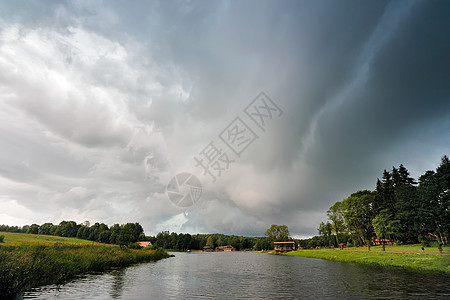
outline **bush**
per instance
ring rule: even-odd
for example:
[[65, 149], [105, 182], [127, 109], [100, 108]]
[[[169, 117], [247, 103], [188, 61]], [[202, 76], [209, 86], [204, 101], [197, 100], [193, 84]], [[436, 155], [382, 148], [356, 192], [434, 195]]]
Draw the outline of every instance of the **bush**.
[[4, 235], [0, 235], [0, 243], [3, 243], [4, 241], [5, 236]]
[[134, 243], [132, 243], [128, 244], [128, 248], [133, 249], [141, 249], [142, 247], [136, 242]]
[[429, 247], [431, 246], [431, 242], [430, 244], [431, 241], [428, 238], [424, 237], [419, 237], [419, 239], [423, 247]]

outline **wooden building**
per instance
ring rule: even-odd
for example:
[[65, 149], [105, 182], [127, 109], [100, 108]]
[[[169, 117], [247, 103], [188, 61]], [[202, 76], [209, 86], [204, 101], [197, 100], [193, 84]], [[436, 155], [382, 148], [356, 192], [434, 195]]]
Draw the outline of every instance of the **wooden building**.
[[292, 251], [296, 250], [295, 246], [295, 242], [293, 241], [289, 241], [291, 242], [274, 242], [274, 250], [277, 252], [285, 252]]
[[235, 251], [235, 248], [234, 247], [230, 245], [225, 245], [227, 246], [219, 246], [215, 248], [215, 251], [218, 252], [228, 252]]

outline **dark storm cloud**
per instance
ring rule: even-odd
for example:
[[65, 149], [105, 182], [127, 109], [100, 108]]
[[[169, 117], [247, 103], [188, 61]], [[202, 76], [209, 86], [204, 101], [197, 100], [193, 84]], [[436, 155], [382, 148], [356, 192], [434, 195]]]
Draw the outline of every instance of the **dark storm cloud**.
[[[449, 147], [449, 140], [444, 138], [449, 129], [449, 25], [447, 3], [426, 1], [286, 1], [282, 4], [268, 1], [222, 2], [173, 1], [151, 2], [57, 2], [10, 2], [2, 4], [0, 51], [0, 90], [3, 100], [0, 107], [4, 116], [0, 133], [7, 145], [0, 150], [0, 176], [4, 179], [2, 200], [10, 213], [3, 216], [8, 223], [58, 221], [62, 218], [110, 222], [140, 221], [150, 235], [166, 230], [262, 235], [271, 223], [286, 223], [295, 236], [313, 235], [327, 208], [358, 189], [372, 189], [383, 169], [402, 163], [418, 174], [432, 168]], [[210, 183], [191, 159], [223, 130], [262, 89], [282, 108], [284, 112], [215, 184]], [[204, 194], [201, 201], [184, 213], [167, 199], [163, 189], [171, 176], [181, 171], [195, 172], [202, 180]], [[37, 193], [40, 208], [29, 200], [31, 193]], [[26, 214], [18, 216], [18, 207], [26, 209]]]

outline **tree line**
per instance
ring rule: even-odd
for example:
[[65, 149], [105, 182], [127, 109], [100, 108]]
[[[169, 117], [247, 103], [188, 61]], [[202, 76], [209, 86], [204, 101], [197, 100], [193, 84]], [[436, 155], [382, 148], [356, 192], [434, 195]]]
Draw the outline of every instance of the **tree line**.
[[197, 234], [193, 235], [186, 233], [178, 233], [166, 231], [158, 233], [156, 237], [148, 237], [152, 243], [165, 249], [184, 250], [200, 250], [207, 246], [213, 248], [230, 245], [234, 247], [237, 250], [250, 250], [257, 251], [273, 249], [273, 242], [278, 241], [285, 241], [290, 240], [288, 227], [285, 225], [276, 225], [274, 224], [267, 230], [264, 237], [253, 237], [230, 235], [221, 234], [217, 233], [213, 234]]
[[353, 193], [347, 198], [332, 205], [327, 212], [328, 219], [326, 223], [321, 223], [318, 229], [319, 236], [314, 238], [302, 241], [306, 245], [317, 246], [336, 247], [341, 243], [357, 246], [370, 246], [374, 241], [394, 243], [421, 243], [427, 247], [432, 239], [443, 245], [448, 244], [450, 229], [450, 162], [448, 156], [443, 156], [440, 164], [435, 171], [427, 171], [419, 177], [418, 181], [411, 177], [408, 171], [402, 164], [397, 168], [393, 167], [390, 171], [384, 170], [381, 179], [377, 179], [375, 191], [364, 190]]
[[66, 237], [73, 237], [103, 243], [123, 245], [129, 245], [135, 243], [140, 240], [145, 239], [143, 227], [138, 223], [115, 224], [110, 227], [103, 223], [96, 223], [91, 226], [88, 220], [81, 224], [78, 224], [74, 221], [63, 221], [58, 224], [46, 223], [41, 225], [35, 224], [24, 226], [28, 230], [24, 233], [31, 234], [39, 234]]
[[264, 237], [251, 237], [221, 234], [217, 233], [213, 234], [197, 234], [193, 235], [186, 233], [178, 233], [165, 231], [157, 234], [157, 237], [150, 237], [151, 241], [158, 246], [166, 249], [183, 250], [201, 250], [203, 247], [208, 246], [214, 249], [214, 247], [231, 245], [237, 250], [253, 250], [258, 251], [268, 249], [271, 247], [270, 242]]
[[156, 247], [160, 247], [165, 249], [182, 250], [202, 250], [206, 245], [214, 249], [215, 247], [231, 245], [237, 250], [253, 250], [257, 251], [273, 249], [273, 242], [290, 240], [288, 227], [285, 225], [272, 225], [266, 232], [264, 237], [251, 237], [221, 234], [217, 233], [213, 234], [198, 234], [178, 233], [166, 231], [161, 232], [154, 236], [146, 236], [140, 223], [115, 224], [110, 227], [103, 223], [96, 223], [91, 226], [88, 221], [78, 224], [74, 221], [63, 221], [58, 224], [46, 223], [39, 225], [38, 224], [26, 225], [22, 227], [2, 225], [0, 227], [0, 231], [15, 232], [20, 232], [30, 234], [37, 234], [79, 238], [96, 242], [129, 246], [138, 241], [150, 241]]
[[11, 226], [3, 224], [1, 224], [0, 227], [0, 232], [4, 232], [21, 233], [26, 233], [29, 227], [29, 225], [21, 226]]

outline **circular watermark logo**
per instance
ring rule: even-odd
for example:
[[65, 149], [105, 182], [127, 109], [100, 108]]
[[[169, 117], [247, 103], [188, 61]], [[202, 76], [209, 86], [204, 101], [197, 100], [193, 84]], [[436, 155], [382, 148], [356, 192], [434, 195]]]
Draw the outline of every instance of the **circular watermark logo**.
[[188, 173], [179, 173], [172, 178], [169, 182], [167, 189], [167, 193], [169, 198], [172, 202], [178, 206], [183, 207], [187, 207], [191, 206], [197, 202], [200, 198], [202, 193], [202, 187], [199, 179], [195, 175]]

